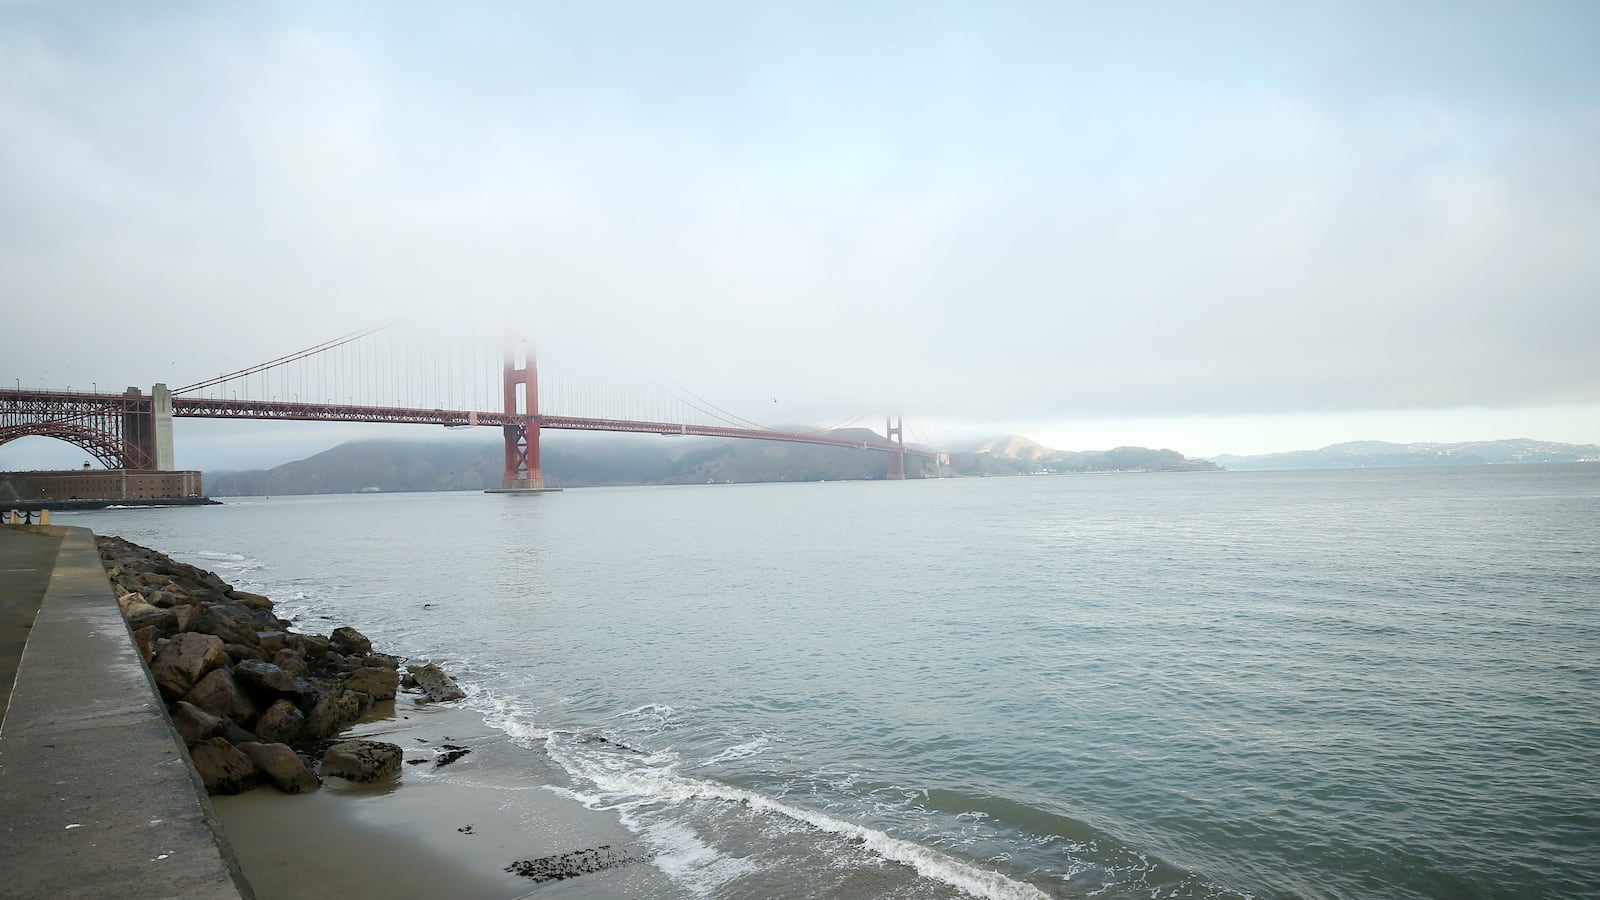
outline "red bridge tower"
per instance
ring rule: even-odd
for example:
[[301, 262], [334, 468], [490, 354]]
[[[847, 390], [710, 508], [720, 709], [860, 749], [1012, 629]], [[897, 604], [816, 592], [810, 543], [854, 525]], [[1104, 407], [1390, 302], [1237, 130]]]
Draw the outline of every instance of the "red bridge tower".
[[509, 416], [521, 416], [520, 423], [503, 425], [505, 448], [505, 471], [501, 487], [487, 493], [537, 493], [559, 490], [545, 487], [540, 466], [540, 423], [538, 411], [538, 382], [535, 358], [531, 352], [524, 352], [522, 364], [518, 365], [516, 347], [507, 344], [503, 366], [504, 411]]
[[903, 431], [903, 418], [886, 419], [886, 437], [892, 446], [887, 455], [887, 467], [886, 480], [904, 480], [906, 455]]

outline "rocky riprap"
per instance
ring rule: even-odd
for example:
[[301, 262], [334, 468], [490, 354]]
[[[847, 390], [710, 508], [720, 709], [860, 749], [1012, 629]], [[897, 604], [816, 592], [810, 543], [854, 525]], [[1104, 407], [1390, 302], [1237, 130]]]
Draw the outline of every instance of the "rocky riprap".
[[[233, 588], [214, 573], [174, 561], [164, 554], [114, 537], [97, 537], [99, 551], [139, 651], [150, 670], [175, 727], [209, 793], [240, 793], [265, 782], [291, 794], [320, 787], [316, 760], [324, 773], [364, 783], [392, 777], [400, 770], [401, 748], [377, 741], [331, 739], [361, 719], [376, 701], [394, 700], [401, 683], [400, 658], [373, 651], [370, 640], [351, 627], [340, 627], [327, 636], [299, 633], [273, 613], [273, 600]], [[408, 668], [404, 682], [436, 701], [461, 698], [460, 688], [432, 663]]]

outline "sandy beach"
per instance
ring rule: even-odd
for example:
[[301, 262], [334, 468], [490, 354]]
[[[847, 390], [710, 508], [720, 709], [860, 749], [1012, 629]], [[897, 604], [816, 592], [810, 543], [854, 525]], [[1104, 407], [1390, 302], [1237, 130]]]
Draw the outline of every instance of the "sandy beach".
[[[589, 809], [559, 790], [569, 785], [568, 775], [544, 758], [542, 751], [516, 745], [506, 734], [486, 726], [477, 713], [447, 705], [416, 703], [416, 695], [402, 694], [395, 702], [378, 704], [366, 720], [341, 736], [388, 741], [404, 748], [406, 761], [396, 782], [368, 786], [330, 777], [318, 792], [294, 796], [268, 789], [211, 798], [248, 880], [259, 898], [451, 897], [464, 898], [669, 896], [678, 892], [611, 812]], [[573, 878], [547, 880], [511, 871], [519, 864], [598, 848], [605, 859], [633, 860]], [[445, 745], [470, 751], [441, 767]]]

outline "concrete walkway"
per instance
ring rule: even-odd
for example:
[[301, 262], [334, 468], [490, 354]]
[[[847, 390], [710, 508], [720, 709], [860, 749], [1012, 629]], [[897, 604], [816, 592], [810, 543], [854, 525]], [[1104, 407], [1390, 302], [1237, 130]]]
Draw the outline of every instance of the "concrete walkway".
[[[0, 731], [0, 897], [144, 897], [235, 898], [251, 896], [197, 776], [193, 772], [125, 625], [89, 530], [81, 528], [53, 528], [61, 543], [25, 647], [16, 666], [16, 680]], [[0, 560], [17, 560], [11, 572], [0, 571], [0, 594], [25, 598], [36, 579], [41, 546], [16, 543], [37, 536], [0, 526]]]
[[61, 530], [54, 528], [17, 527], [0, 529], [0, 722], [4, 719], [20, 658], [50, 579], [61, 540]]

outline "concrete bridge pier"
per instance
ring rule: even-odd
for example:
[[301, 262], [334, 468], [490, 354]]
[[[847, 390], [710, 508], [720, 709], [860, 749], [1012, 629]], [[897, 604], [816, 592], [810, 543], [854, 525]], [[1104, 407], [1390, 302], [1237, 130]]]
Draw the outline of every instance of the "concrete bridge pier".
[[[122, 414], [122, 434], [126, 444], [137, 450], [142, 458], [132, 458], [125, 452], [121, 461], [123, 469], [152, 469], [158, 471], [175, 471], [173, 428], [173, 410], [172, 393], [165, 383], [156, 383], [152, 389], [152, 398], [148, 414], [130, 408]], [[140, 397], [141, 393], [137, 387], [129, 387], [123, 396], [134, 398]]]

